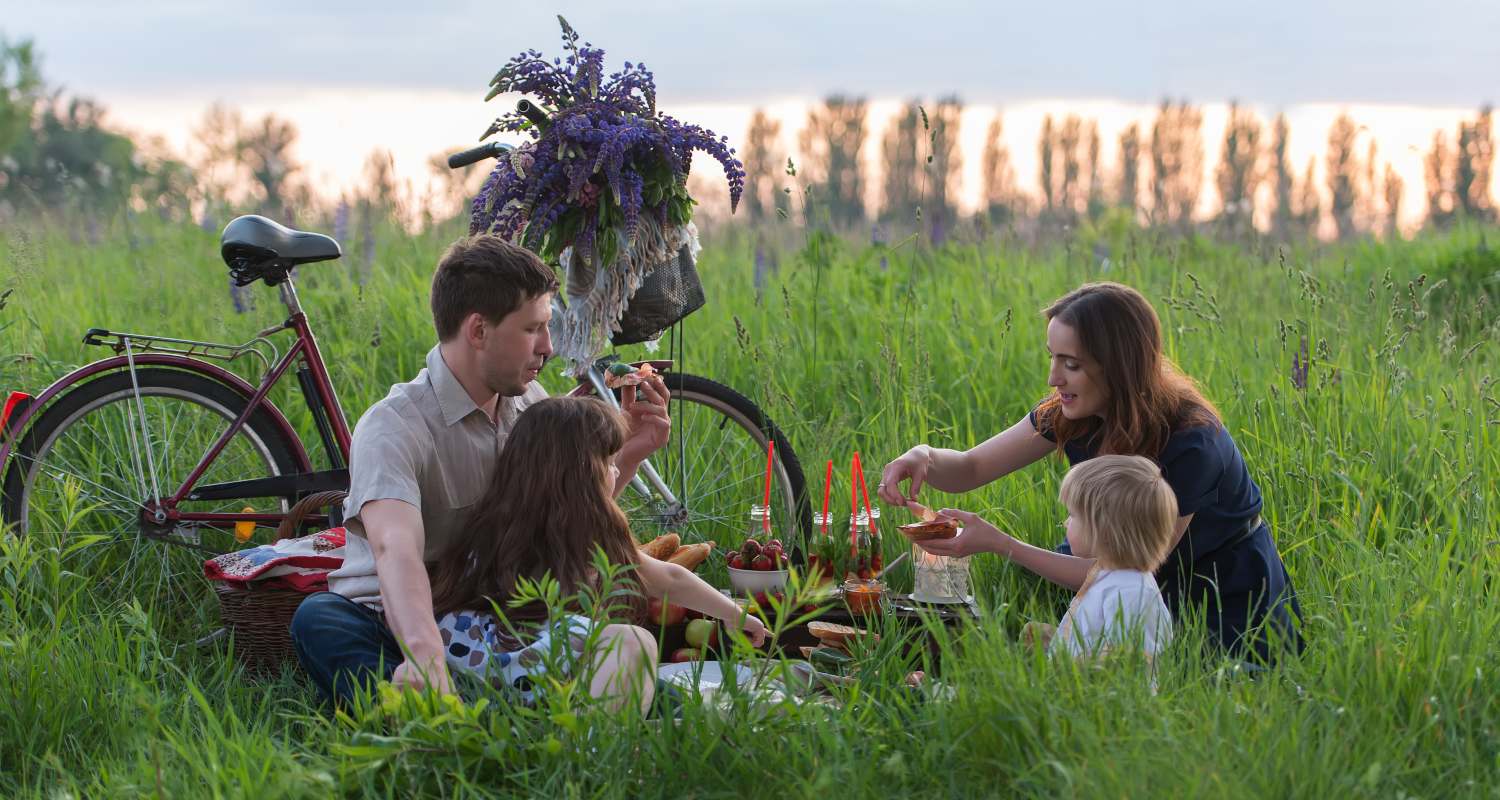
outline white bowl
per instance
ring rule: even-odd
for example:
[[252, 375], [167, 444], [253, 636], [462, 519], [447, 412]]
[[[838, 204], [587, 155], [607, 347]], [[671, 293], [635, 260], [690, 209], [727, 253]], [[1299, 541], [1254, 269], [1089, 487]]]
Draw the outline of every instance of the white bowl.
[[788, 577], [788, 570], [775, 570], [765, 571], [738, 569], [726, 567], [729, 574], [731, 586], [738, 592], [747, 596], [752, 596], [757, 593], [786, 588]]

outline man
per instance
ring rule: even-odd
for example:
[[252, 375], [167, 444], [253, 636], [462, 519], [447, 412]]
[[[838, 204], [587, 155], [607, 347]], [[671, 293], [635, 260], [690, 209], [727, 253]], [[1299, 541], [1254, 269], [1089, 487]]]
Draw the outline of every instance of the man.
[[[394, 685], [452, 691], [433, 608], [427, 565], [460, 531], [468, 507], [477, 501], [490, 481], [497, 455], [520, 412], [547, 394], [535, 380], [552, 351], [548, 326], [557, 279], [535, 254], [495, 236], [481, 235], [457, 241], [441, 259], [432, 282], [431, 307], [439, 343], [426, 355], [426, 367], [409, 383], [397, 384], [358, 421], [351, 446], [351, 484], [343, 511], [348, 534], [344, 565], [329, 576], [330, 592], [310, 596], [298, 609], [290, 629], [299, 659], [327, 700], [346, 703], [358, 688], [387, 677]], [[670, 432], [666, 386], [656, 377], [640, 386], [637, 400], [625, 403], [632, 434], [618, 457], [617, 495], [629, 483], [641, 461], [667, 443]], [[618, 663], [642, 656], [654, 662], [655, 641], [644, 630], [605, 631], [616, 639]]]

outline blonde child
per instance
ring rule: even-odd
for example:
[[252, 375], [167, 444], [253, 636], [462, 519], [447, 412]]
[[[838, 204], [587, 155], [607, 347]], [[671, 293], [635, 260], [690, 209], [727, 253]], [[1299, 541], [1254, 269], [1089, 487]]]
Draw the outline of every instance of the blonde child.
[[1109, 650], [1140, 648], [1151, 659], [1161, 652], [1172, 638], [1172, 621], [1153, 573], [1164, 562], [1171, 548], [1177, 509], [1176, 497], [1155, 463], [1141, 456], [1102, 455], [1076, 465], [1065, 475], [1058, 498], [1068, 510], [1067, 539], [1075, 555], [1096, 561], [1058, 626], [1027, 624], [1022, 640], [1044, 644], [1050, 654], [1099, 655]]

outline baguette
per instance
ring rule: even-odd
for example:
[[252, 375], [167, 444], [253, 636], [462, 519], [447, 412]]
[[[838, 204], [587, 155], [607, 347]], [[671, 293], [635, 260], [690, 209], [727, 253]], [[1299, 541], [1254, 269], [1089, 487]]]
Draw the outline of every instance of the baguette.
[[638, 545], [640, 551], [658, 560], [667, 560], [679, 549], [680, 537], [675, 533], [668, 533], [646, 543]]
[[677, 564], [691, 571], [696, 569], [705, 560], [712, 551], [713, 542], [704, 542], [681, 547], [666, 560], [670, 563]]

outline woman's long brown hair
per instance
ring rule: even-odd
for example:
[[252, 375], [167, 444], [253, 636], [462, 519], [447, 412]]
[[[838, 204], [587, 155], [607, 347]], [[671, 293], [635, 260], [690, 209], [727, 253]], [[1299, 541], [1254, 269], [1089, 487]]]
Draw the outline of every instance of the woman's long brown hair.
[[[526, 409], [518, 418], [499, 457], [488, 489], [464, 522], [461, 532], [439, 556], [431, 571], [434, 610], [438, 614], [464, 609], [487, 610], [493, 601], [512, 623], [541, 622], [547, 611], [535, 603], [515, 610], [507, 607], [519, 578], [538, 579], [547, 572], [560, 583], [564, 596], [581, 592], [595, 581], [592, 561], [596, 546], [602, 548], [612, 565], [636, 565], [637, 549], [626, 518], [613, 499], [609, 465], [629, 435], [623, 416], [596, 399], [559, 397], [542, 400]], [[622, 575], [615, 588], [633, 590], [627, 597], [614, 601], [616, 614], [622, 604], [630, 620], [644, 619], [644, 601], [633, 569]]]
[[1141, 455], [1156, 460], [1174, 431], [1197, 426], [1220, 424], [1218, 411], [1199, 391], [1192, 379], [1179, 372], [1162, 351], [1161, 323], [1149, 302], [1136, 289], [1113, 282], [1087, 283], [1055, 301], [1042, 312], [1049, 321], [1054, 319], [1073, 328], [1085, 353], [1099, 365], [1101, 382], [1109, 393], [1103, 419], [1070, 420], [1063, 416], [1059, 394], [1052, 393], [1037, 408], [1038, 430], [1052, 430], [1060, 453], [1070, 440], [1100, 434], [1099, 454]]

